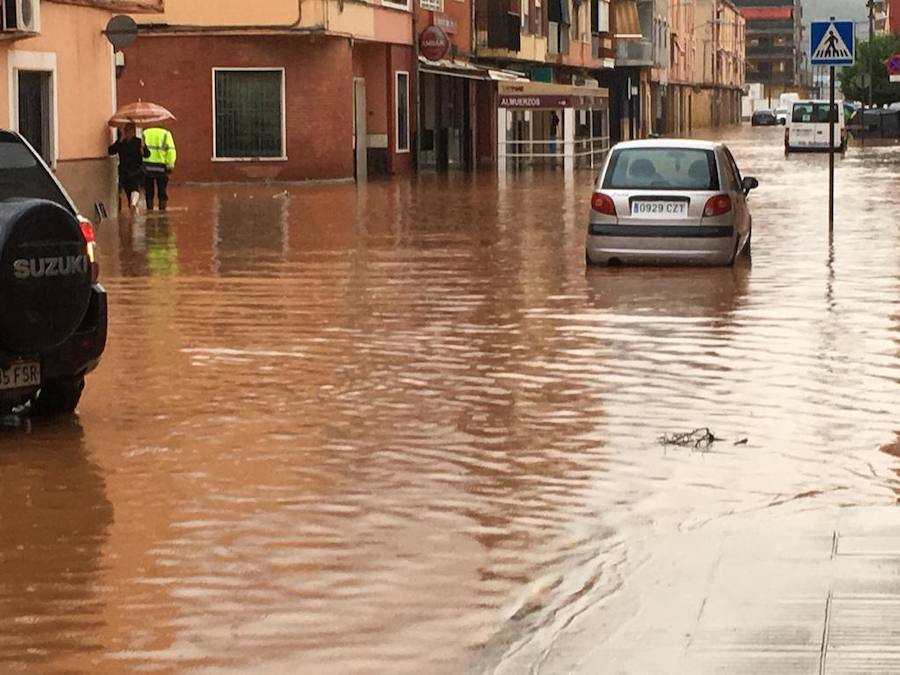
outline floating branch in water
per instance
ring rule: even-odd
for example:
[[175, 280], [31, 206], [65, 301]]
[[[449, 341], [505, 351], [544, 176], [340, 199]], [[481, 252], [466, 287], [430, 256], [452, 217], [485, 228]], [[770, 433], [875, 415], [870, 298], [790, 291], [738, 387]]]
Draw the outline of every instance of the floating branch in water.
[[717, 437], [706, 427], [702, 427], [686, 433], [679, 433], [660, 436], [658, 440], [663, 445], [673, 445], [683, 447], [691, 447], [695, 449], [708, 449], [715, 442], [725, 440]]

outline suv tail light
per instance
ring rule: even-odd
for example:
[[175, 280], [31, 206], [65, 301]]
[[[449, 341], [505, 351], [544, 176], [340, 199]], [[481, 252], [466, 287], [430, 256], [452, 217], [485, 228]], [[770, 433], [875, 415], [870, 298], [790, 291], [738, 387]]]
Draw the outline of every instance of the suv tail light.
[[713, 217], [723, 215], [729, 213], [732, 209], [732, 201], [729, 195], [725, 194], [720, 194], [713, 197], [708, 200], [704, 209], [704, 217]]
[[78, 216], [78, 220], [81, 228], [82, 233], [86, 242], [86, 254], [91, 267], [92, 282], [97, 282], [99, 275], [99, 266], [96, 260], [96, 249], [95, 232], [92, 223], [82, 216]]
[[597, 212], [606, 215], [613, 216], [617, 216], [617, 213], [614, 201], [610, 196], [599, 192], [595, 192], [592, 197], [591, 202], [592, 209]]

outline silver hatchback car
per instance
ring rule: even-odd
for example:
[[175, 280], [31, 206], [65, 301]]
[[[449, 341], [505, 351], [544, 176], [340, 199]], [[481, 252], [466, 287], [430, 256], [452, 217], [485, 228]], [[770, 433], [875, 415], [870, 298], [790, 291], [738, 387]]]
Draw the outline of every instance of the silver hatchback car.
[[586, 244], [586, 264], [635, 263], [658, 264], [669, 263], [731, 265], [741, 253], [750, 254], [752, 219], [747, 203], [749, 192], [759, 186], [755, 178], [743, 178], [729, 149], [723, 144], [703, 141], [656, 139], [619, 143], [612, 149], [594, 191]]

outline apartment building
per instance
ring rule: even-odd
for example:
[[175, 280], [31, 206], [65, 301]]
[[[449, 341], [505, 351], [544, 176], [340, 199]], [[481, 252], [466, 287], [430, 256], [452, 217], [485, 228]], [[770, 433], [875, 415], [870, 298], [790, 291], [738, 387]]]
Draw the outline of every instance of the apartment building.
[[103, 32], [110, 17], [117, 12], [143, 13], [159, 11], [163, 0], [4, 0], [0, 21], [0, 127], [19, 130], [55, 170], [83, 211], [91, 214], [95, 202], [108, 202], [115, 198], [115, 165], [106, 155], [111, 133], [106, 123], [117, 107], [113, 50]]
[[[599, 81], [616, 66], [616, 31], [628, 17], [636, 25], [637, 9], [633, 0], [476, 0], [474, 35], [475, 54], [479, 64], [492, 68], [497, 81], [492, 102], [483, 101], [484, 110], [494, 110], [496, 122], [491, 140], [497, 146], [493, 158], [503, 166], [511, 162], [564, 162], [570, 165], [592, 165], [600, 161], [611, 141], [609, 91]], [[487, 161], [489, 148], [479, 144], [479, 156]]]
[[376, 2], [269, 0], [253, 3], [212, 0], [165, 0], [165, 11], [149, 20], [138, 17], [139, 38], [125, 50], [118, 86], [120, 100], [151, 100], [168, 108], [179, 118], [170, 125], [179, 147], [178, 179], [184, 181], [285, 181], [364, 178], [371, 172], [402, 173], [411, 170], [415, 132], [412, 0], [380, 0]]
[[805, 74], [803, 41], [804, 37], [802, 0], [734, 0], [747, 22], [747, 82], [763, 84], [767, 96], [777, 98], [782, 92], [794, 90], [804, 85]]

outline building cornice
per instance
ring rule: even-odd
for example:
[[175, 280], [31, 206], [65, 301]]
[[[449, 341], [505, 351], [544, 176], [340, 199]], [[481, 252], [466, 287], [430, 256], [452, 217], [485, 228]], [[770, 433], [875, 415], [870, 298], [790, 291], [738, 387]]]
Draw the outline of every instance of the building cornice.
[[47, 0], [48, 2], [92, 8], [114, 12], [139, 14], [146, 13], [160, 13], [164, 11], [165, 7], [165, 0]]

